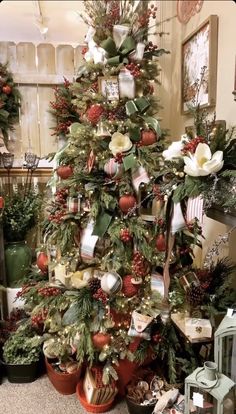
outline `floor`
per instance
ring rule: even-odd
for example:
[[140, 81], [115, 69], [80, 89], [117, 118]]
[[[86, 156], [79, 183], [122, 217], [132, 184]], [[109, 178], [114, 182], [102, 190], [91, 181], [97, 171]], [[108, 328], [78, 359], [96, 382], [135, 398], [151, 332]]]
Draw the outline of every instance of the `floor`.
[[[68, 396], [61, 395], [56, 391], [48, 379], [47, 375], [44, 375], [32, 383], [26, 384], [14, 384], [10, 383], [5, 379], [0, 387], [0, 413], [3, 414], [80, 414], [88, 412], [80, 405], [80, 403], [76, 397], [76, 394]], [[109, 413], [114, 414], [128, 414], [125, 401], [119, 401]]]

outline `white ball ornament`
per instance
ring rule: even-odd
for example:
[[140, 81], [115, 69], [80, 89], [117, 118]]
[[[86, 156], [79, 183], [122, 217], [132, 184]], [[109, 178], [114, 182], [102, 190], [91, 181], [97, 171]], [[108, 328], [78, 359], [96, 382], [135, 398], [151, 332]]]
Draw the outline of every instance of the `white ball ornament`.
[[122, 279], [118, 273], [114, 272], [107, 272], [102, 276], [101, 281], [101, 287], [103, 291], [110, 295], [118, 293], [122, 288]]
[[123, 172], [123, 168], [122, 164], [120, 164], [114, 159], [116, 158], [111, 158], [104, 166], [104, 170], [108, 176], [109, 175], [111, 177], [117, 178], [121, 177]]

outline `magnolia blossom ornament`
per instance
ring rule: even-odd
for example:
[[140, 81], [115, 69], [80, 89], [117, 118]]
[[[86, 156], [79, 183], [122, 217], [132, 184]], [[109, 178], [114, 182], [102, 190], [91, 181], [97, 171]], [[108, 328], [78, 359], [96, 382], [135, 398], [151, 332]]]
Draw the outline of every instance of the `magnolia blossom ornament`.
[[128, 135], [124, 135], [119, 132], [115, 132], [112, 136], [109, 144], [109, 148], [114, 156], [115, 156], [119, 153], [125, 152], [131, 149], [132, 145], [132, 143]]
[[223, 151], [217, 151], [212, 155], [210, 147], [204, 143], [199, 143], [194, 154], [189, 153], [189, 156], [186, 156], [183, 158], [185, 163], [184, 172], [189, 175], [194, 177], [205, 176], [215, 173], [222, 169], [224, 163], [223, 158]]
[[179, 158], [182, 157], [182, 150], [184, 146], [184, 142], [182, 140], [180, 141], [172, 142], [168, 149], [163, 151], [162, 154], [162, 155], [165, 159], [166, 160], [171, 160], [175, 158]]
[[122, 288], [122, 279], [119, 274], [113, 271], [114, 272], [107, 272], [102, 276], [101, 281], [101, 289], [109, 295], [115, 294], [121, 290]]

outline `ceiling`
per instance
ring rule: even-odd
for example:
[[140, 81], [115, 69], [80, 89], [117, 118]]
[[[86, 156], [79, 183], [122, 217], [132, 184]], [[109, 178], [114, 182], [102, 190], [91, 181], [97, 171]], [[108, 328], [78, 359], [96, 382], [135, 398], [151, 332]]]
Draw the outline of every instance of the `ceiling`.
[[[78, 15], [83, 8], [83, 1], [67, 1], [69, 0], [59, 1], [55, 0], [49, 1], [45, 0], [37, 1], [21, 1], [3, 0], [0, 4], [0, 41], [26, 42], [30, 41], [34, 43], [41, 43], [43, 42], [59, 44], [70, 44], [75, 45], [83, 44], [84, 37], [87, 31], [87, 27]], [[48, 31], [46, 35], [41, 34], [36, 24], [40, 8], [42, 14], [44, 25], [48, 26]]]

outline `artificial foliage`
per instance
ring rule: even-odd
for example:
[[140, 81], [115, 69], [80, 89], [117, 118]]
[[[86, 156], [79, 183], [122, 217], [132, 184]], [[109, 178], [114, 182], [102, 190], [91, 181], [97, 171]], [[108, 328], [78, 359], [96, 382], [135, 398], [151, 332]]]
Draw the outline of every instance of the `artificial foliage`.
[[20, 192], [13, 192], [13, 194], [7, 195], [4, 199], [4, 208], [2, 216], [2, 220], [4, 236], [5, 240], [9, 242], [16, 241], [20, 241], [24, 240], [29, 230], [33, 228], [36, 224], [39, 218], [39, 215], [42, 204], [42, 196], [30, 190], [27, 194], [23, 194]]
[[[205, 135], [207, 119], [199, 116], [199, 106], [196, 112], [197, 136], [186, 136], [178, 147], [178, 156], [173, 157], [157, 118], [159, 102], [154, 90], [159, 74], [158, 57], [167, 52], [148, 41], [148, 34], [157, 28], [155, 8], [145, 2], [121, 1], [84, 1], [89, 31], [85, 39], [88, 46], [83, 52], [84, 62], [78, 70], [76, 81], [68, 87], [74, 97], [72, 101], [80, 120], [71, 124], [66, 145], [58, 153], [50, 155], [57, 164], [50, 184], [57, 189], [47, 208], [47, 216], [43, 224], [45, 245], [48, 256], [49, 281], [32, 281], [18, 294], [23, 298], [30, 313], [31, 323], [44, 338], [44, 352], [46, 356], [64, 361], [73, 355], [80, 364], [102, 364], [104, 383], [119, 379], [119, 367], [123, 360], [137, 365], [155, 362], [169, 383], [183, 382], [184, 377], [199, 361], [200, 356], [180, 335], [171, 318], [171, 313], [196, 308], [208, 315], [225, 308], [224, 298], [231, 302], [229, 281], [233, 268], [225, 259], [207, 270], [207, 287], [203, 271], [192, 267], [194, 257], [193, 248], [201, 245], [202, 231], [198, 218], [187, 221], [185, 212], [188, 199], [206, 192], [208, 187], [221, 181], [230, 185], [234, 143], [232, 136], [210, 124]], [[204, 176], [190, 176], [186, 170], [184, 158], [194, 154], [201, 143], [211, 147], [211, 152], [204, 146], [209, 158], [217, 151], [224, 151], [224, 164], [221, 152], [216, 155], [216, 164], [208, 164]], [[197, 284], [184, 289], [180, 279], [191, 270], [196, 272]], [[179, 213], [177, 220], [174, 212], [177, 206]], [[105, 82], [105, 92], [100, 86]]]
[[14, 81], [12, 73], [8, 70], [8, 64], [0, 63], [0, 130], [3, 136], [5, 144], [7, 144], [9, 131], [13, 130], [16, 122], [17, 124], [19, 117], [19, 109], [21, 105], [20, 100], [21, 96], [19, 91]]
[[70, 82], [64, 77], [64, 84], [54, 87], [54, 100], [50, 102], [50, 111], [55, 121], [55, 126], [52, 128], [53, 130], [52, 136], [53, 135], [61, 136], [60, 135], [66, 136], [68, 134], [70, 125], [74, 122], [79, 121], [79, 115], [76, 106], [72, 103], [73, 95], [70, 89]]

